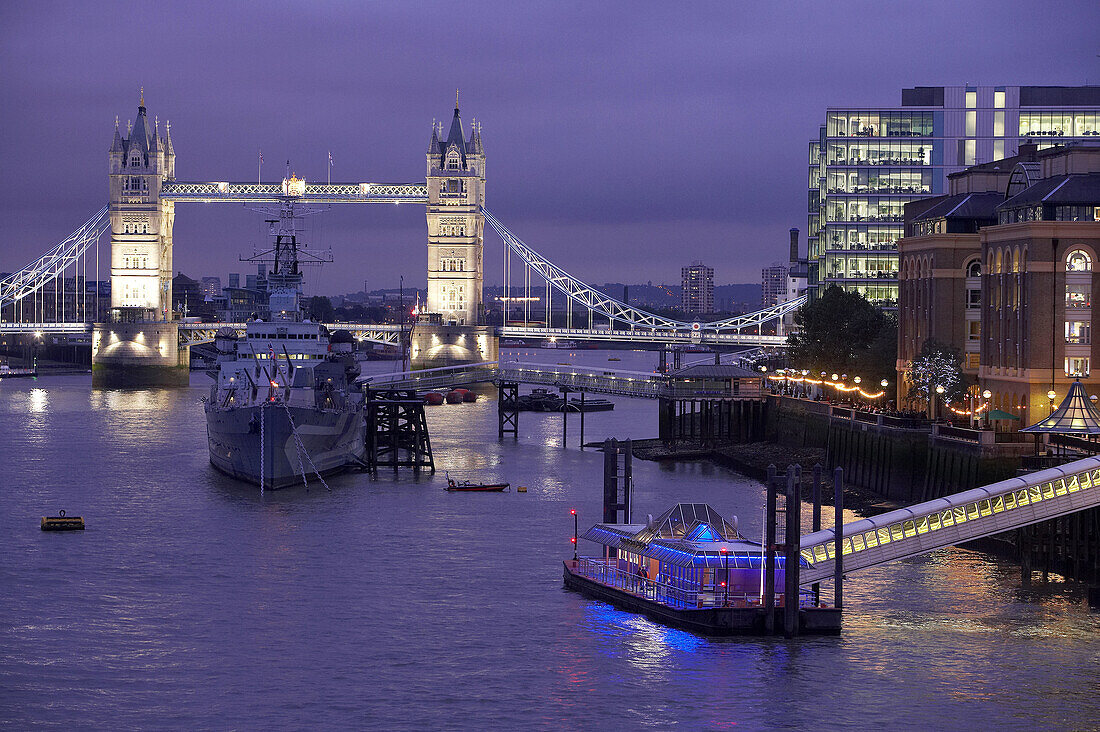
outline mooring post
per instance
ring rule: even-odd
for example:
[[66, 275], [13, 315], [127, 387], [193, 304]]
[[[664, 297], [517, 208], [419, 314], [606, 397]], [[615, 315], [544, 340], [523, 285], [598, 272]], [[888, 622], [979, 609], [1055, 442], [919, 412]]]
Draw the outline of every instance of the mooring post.
[[603, 522], [613, 524], [618, 523], [617, 510], [617, 474], [618, 454], [617, 439], [609, 438], [603, 442], [604, 462], [604, 485]]
[[834, 471], [834, 549], [835, 553], [834, 562], [834, 606], [839, 609], [843, 607], [843, 499], [843, 468], [837, 467]]
[[800, 508], [801, 466], [792, 464], [788, 466], [787, 473], [785, 508], [784, 604], [784, 635], [789, 638], [798, 634], [799, 614]]
[[[813, 468], [812, 481], [813, 510], [812, 515], [812, 531], [816, 532], [821, 530], [821, 490], [822, 466], [816, 463]], [[820, 606], [820, 582], [814, 582], [812, 588], [815, 607]]]
[[562, 402], [561, 411], [563, 416], [562, 423], [563, 432], [562, 443], [562, 449], [567, 448], [567, 425], [568, 403], [568, 389], [565, 387], [561, 387], [560, 390], [562, 394]]
[[765, 631], [768, 635], [774, 632], [775, 584], [775, 554], [774, 549], [776, 541], [776, 496], [777, 470], [774, 464], [767, 467], [766, 498], [766, 516], [763, 548], [764, 552], [764, 561], [765, 581], [763, 602], [765, 614], [764, 623]]
[[585, 419], [585, 391], [581, 389], [580, 396], [581, 403], [580, 414], [580, 449], [583, 450], [585, 443], [584, 433]]
[[623, 450], [624, 455], [623, 460], [623, 474], [622, 485], [625, 523], [631, 523], [632, 517], [632, 490], [633, 486], [632, 477], [632, 440], [628, 438], [625, 442]]

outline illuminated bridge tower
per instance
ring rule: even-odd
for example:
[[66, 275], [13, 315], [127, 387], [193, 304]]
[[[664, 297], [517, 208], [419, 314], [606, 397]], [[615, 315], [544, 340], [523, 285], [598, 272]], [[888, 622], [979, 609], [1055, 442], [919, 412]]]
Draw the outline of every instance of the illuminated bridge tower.
[[479, 128], [472, 124], [468, 141], [465, 136], [456, 94], [456, 103], [449, 130], [444, 139], [442, 123], [433, 127], [427, 154], [426, 179], [428, 198], [426, 213], [428, 242], [426, 323], [418, 324], [412, 336], [411, 353], [414, 366], [426, 368], [495, 359], [497, 354], [496, 337], [483, 323], [484, 308], [482, 303], [484, 218], [481, 208], [484, 203], [485, 177], [485, 157]]
[[433, 130], [427, 154], [427, 181], [428, 279], [427, 312], [440, 315], [441, 323], [451, 325], [481, 325], [483, 270], [482, 256], [484, 219], [479, 208], [484, 204], [485, 158], [479, 130], [473, 125], [470, 140], [466, 142], [456, 94], [456, 107], [446, 139], [441, 139], [442, 124]]
[[164, 139], [159, 136], [159, 121], [149, 122], [142, 92], [136, 120], [122, 136], [116, 121], [113, 141], [109, 153], [109, 213], [111, 224], [111, 322], [96, 325], [93, 335], [93, 385], [156, 385], [187, 384], [188, 349], [178, 347], [178, 329], [172, 321], [172, 295], [174, 202], [161, 200], [161, 184], [175, 178], [175, 157], [168, 125]]

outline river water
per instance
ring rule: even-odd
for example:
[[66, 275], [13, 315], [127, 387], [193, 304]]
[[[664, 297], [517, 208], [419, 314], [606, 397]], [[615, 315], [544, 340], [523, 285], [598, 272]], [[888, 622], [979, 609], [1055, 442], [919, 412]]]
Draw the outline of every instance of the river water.
[[[217, 473], [208, 464], [201, 402], [209, 379], [195, 373], [190, 390], [92, 391], [87, 375], [0, 382], [0, 724], [7, 727], [125, 728], [606, 729], [1094, 729], [1100, 718], [1100, 614], [1090, 614], [1079, 590], [1059, 583], [1023, 592], [1017, 566], [981, 553], [953, 548], [853, 575], [846, 584], [845, 632], [833, 638], [708, 640], [661, 626], [562, 589], [561, 560], [571, 554], [571, 508], [578, 508], [582, 528], [600, 519], [602, 453], [578, 449], [577, 417], [571, 417], [568, 450], [561, 447], [561, 415], [521, 414], [519, 441], [497, 442], [495, 401], [429, 408], [428, 419], [439, 472], [434, 476], [345, 474], [328, 480], [332, 488], [290, 489], [265, 494]], [[739, 515], [743, 533], [758, 537], [763, 486], [734, 472], [701, 462], [669, 466], [635, 460], [636, 512], [658, 514], [678, 501], [707, 502], [726, 515]], [[616, 411], [586, 416], [586, 439], [656, 437], [656, 404], [616, 398]], [[641, 353], [537, 351], [517, 354], [524, 359], [651, 370], [656, 357]], [[444, 467], [456, 477], [499, 479], [530, 487], [528, 493], [452, 494], [442, 491]], [[86, 532], [43, 533], [37, 522], [60, 509], [86, 517]]]

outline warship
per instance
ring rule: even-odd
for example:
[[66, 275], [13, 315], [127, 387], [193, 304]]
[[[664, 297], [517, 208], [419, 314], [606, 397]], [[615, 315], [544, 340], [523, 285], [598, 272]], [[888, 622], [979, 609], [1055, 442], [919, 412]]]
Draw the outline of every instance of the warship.
[[242, 338], [237, 329], [225, 326], [216, 333], [217, 367], [205, 406], [210, 463], [218, 470], [240, 480], [258, 484], [262, 490], [290, 486], [363, 464], [365, 449], [365, 409], [363, 393], [354, 382], [360, 371], [355, 358], [355, 340], [348, 331], [331, 331], [323, 325], [304, 318], [301, 311], [302, 256], [308, 254], [299, 244], [295, 222], [298, 217], [292, 203], [284, 203], [277, 219], [270, 219], [275, 246], [248, 261], [274, 261], [266, 280], [267, 299], [266, 318], [247, 322]]

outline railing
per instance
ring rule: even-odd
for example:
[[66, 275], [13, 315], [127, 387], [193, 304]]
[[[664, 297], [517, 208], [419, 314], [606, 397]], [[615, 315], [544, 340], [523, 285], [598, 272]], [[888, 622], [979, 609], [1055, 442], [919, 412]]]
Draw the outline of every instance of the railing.
[[65, 334], [84, 333], [90, 333], [93, 327], [91, 323], [75, 322], [1, 322], [0, 327], [0, 333], [61, 333]]
[[597, 327], [592, 329], [576, 328], [571, 329], [561, 328], [527, 327], [506, 325], [497, 329], [501, 336], [511, 338], [547, 338], [552, 337], [581, 340], [687, 343], [705, 342], [732, 345], [762, 345], [780, 347], [786, 346], [786, 336], [768, 335], [758, 335], [749, 331], [757, 326], [746, 326], [744, 332], [724, 332], [706, 329], [698, 331], [658, 329], [642, 327], [615, 330]]
[[[576, 566], [577, 573], [601, 584], [677, 609], [690, 609], [724, 607], [736, 607], [741, 608], [761, 606], [761, 595], [741, 592], [726, 592], [723, 587], [700, 587], [699, 583], [688, 580], [662, 581], [660, 577], [651, 579], [623, 569], [618, 566], [619, 560], [585, 557], [580, 557]], [[813, 597], [811, 592], [799, 591], [799, 607], [813, 607]], [[783, 607], [784, 594], [776, 593], [776, 607]]]

